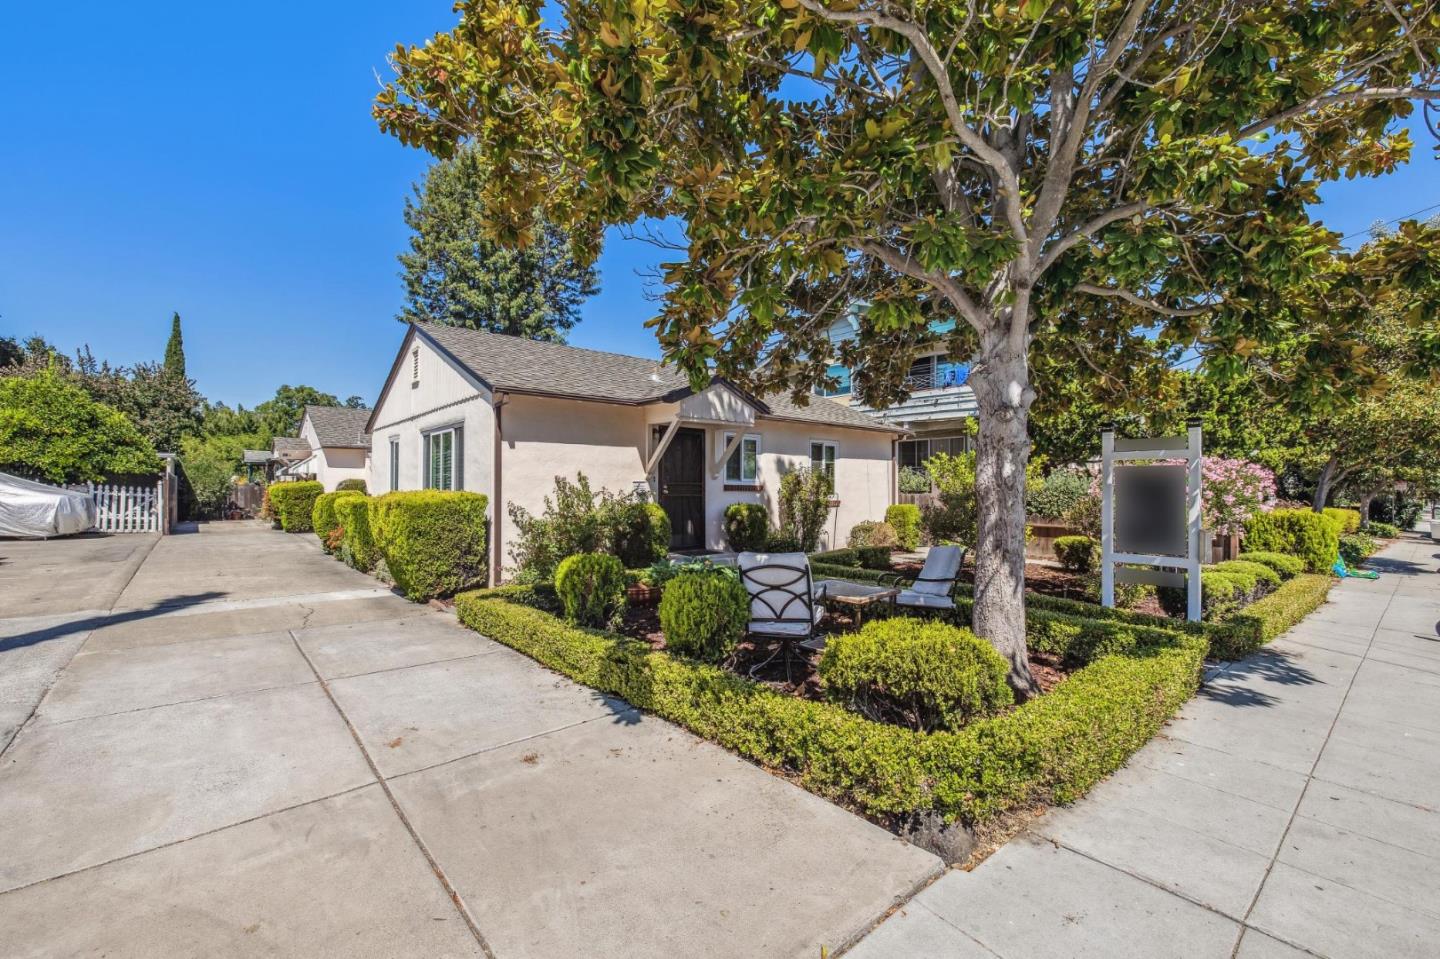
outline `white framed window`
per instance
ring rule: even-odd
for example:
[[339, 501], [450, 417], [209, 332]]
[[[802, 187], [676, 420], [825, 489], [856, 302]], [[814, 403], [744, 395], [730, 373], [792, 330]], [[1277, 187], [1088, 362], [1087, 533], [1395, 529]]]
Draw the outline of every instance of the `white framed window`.
[[833, 490], [836, 477], [836, 466], [838, 447], [834, 441], [812, 440], [810, 446], [810, 456], [812, 469], [826, 473], [830, 480], [832, 490]]
[[[738, 484], [759, 485], [759, 458], [762, 448], [761, 437], [757, 434], [745, 434], [726, 462], [725, 477], [727, 483]], [[734, 432], [725, 432], [722, 439], [727, 448], [736, 435]]]
[[400, 441], [398, 437], [390, 437], [388, 442], [389, 454], [389, 490], [394, 491], [399, 490], [399, 461]]
[[454, 426], [423, 433], [424, 471], [424, 486], [431, 489], [450, 490], [463, 488], [462, 470], [463, 450], [463, 437], [461, 427]]

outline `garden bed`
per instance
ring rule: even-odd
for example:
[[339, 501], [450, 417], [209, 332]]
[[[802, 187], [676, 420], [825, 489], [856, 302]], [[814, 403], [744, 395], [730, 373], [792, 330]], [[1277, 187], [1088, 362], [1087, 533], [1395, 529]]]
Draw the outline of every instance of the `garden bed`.
[[505, 588], [462, 593], [455, 601], [460, 622], [576, 680], [681, 725], [787, 777], [815, 793], [842, 803], [901, 833], [918, 822], [958, 822], [973, 831], [1035, 804], [1074, 801], [1146, 742], [1196, 689], [1205, 649], [1204, 638], [1186, 632], [1054, 613], [1033, 616], [1037, 651], [1075, 670], [1051, 691], [1001, 715], [976, 720], [956, 731], [927, 733], [869, 720], [835, 703], [788, 695], [719, 667], [681, 658], [612, 632], [580, 628], [528, 603], [544, 602], [544, 596], [529, 588]]

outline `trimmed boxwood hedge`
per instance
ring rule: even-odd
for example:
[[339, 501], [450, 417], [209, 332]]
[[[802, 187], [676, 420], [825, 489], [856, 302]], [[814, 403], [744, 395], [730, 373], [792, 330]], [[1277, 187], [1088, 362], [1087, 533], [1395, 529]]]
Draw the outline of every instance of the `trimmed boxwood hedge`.
[[[1056, 627], [1043, 614], [1059, 614], [1063, 622], [1072, 619], [1113, 623], [1165, 631], [1173, 631], [1206, 638], [1211, 646], [1211, 656], [1218, 659], [1242, 659], [1296, 624], [1323, 602], [1333, 581], [1329, 575], [1309, 574], [1294, 577], [1268, 596], [1218, 621], [1196, 623], [1119, 608], [1108, 608], [1080, 600], [1029, 593], [1025, 597], [1027, 612], [1027, 640], [1032, 648], [1063, 654], [1062, 649], [1054, 648]], [[897, 574], [812, 563], [812, 573], [816, 579], [833, 578], [901, 586], [907, 581]], [[1098, 626], [1086, 626], [1083, 645], [1125, 642], [1123, 632], [1107, 631]], [[958, 606], [967, 609], [973, 587], [958, 582], [952, 594]], [[957, 623], [969, 624], [969, 612], [957, 612]], [[1076, 662], [1067, 657], [1067, 665]]]
[[914, 504], [893, 504], [886, 509], [885, 519], [896, 531], [901, 549], [913, 552], [921, 543], [921, 512], [919, 506]]
[[1247, 549], [1254, 551], [1275, 552], [1296, 556], [1304, 561], [1309, 572], [1329, 572], [1339, 553], [1339, 538], [1343, 523], [1343, 519], [1305, 509], [1278, 509], [1273, 511], [1256, 513], [1246, 521], [1245, 542]]
[[341, 558], [354, 568], [363, 572], [371, 572], [380, 558], [372, 535], [370, 523], [370, 497], [362, 495], [346, 497], [338, 497], [334, 504], [337, 521], [343, 532]]
[[1289, 580], [1305, 571], [1305, 564], [1303, 560], [1295, 556], [1276, 552], [1260, 551], [1247, 551], [1241, 553], [1237, 559], [1247, 562], [1259, 563], [1269, 567], [1283, 580]]
[[313, 510], [316, 499], [325, 492], [323, 486], [319, 481], [298, 481], [272, 484], [268, 487], [271, 504], [277, 514], [283, 531], [295, 533], [313, 531]]
[[767, 766], [792, 772], [803, 787], [823, 796], [849, 801], [873, 816], [934, 811], [949, 819], [975, 824], [1030, 803], [1075, 800], [1142, 746], [1197, 688], [1205, 648], [1202, 640], [1176, 631], [1153, 631], [1154, 645], [1137, 646], [1129, 655], [1104, 655], [1052, 690], [1003, 715], [979, 720], [956, 732], [923, 733], [867, 720], [838, 705], [795, 698], [715, 667], [652, 651], [648, 644], [570, 625], [549, 613], [515, 603], [513, 593], [502, 590], [463, 593], [455, 598], [460, 622], [586, 685], [617, 696]]
[[487, 498], [484, 494], [461, 491], [422, 490], [393, 492], [369, 500], [371, 534], [394, 582], [411, 600], [424, 601], [484, 584], [487, 577]]
[[329, 540], [332, 533], [341, 526], [336, 507], [338, 501], [349, 498], [364, 497], [365, 493], [352, 490], [338, 490], [330, 493], [323, 493], [316, 498], [312, 510], [312, 523], [313, 531], [319, 539], [322, 547], [326, 552], [330, 552]]

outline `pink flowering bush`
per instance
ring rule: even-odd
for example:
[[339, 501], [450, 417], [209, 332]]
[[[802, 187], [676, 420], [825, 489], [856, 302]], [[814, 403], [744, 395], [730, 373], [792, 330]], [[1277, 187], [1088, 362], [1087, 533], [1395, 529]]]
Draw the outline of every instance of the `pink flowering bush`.
[[1256, 513], [1271, 510], [1276, 493], [1275, 478], [1272, 471], [1258, 464], [1243, 460], [1218, 457], [1206, 457], [1203, 462], [1202, 500], [1204, 526], [1224, 536], [1241, 533], [1247, 520]]

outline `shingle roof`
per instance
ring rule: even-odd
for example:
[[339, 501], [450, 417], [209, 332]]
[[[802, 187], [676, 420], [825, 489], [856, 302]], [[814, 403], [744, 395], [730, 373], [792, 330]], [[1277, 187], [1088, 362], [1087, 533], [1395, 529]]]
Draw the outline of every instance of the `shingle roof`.
[[[524, 339], [518, 337], [422, 322], [414, 326], [493, 390], [633, 404], [679, 399], [691, 392], [687, 377], [656, 360]], [[757, 410], [762, 416], [855, 428], [900, 432], [894, 428], [828, 398], [812, 397], [804, 408], [783, 393], [762, 396]]]
[[304, 415], [309, 418], [321, 447], [356, 448], [369, 448], [370, 443], [365, 428], [370, 415], [370, 410], [306, 405]]
[[304, 439], [297, 437], [273, 437], [272, 442], [272, 452], [274, 457], [291, 461], [310, 456], [311, 448]]

